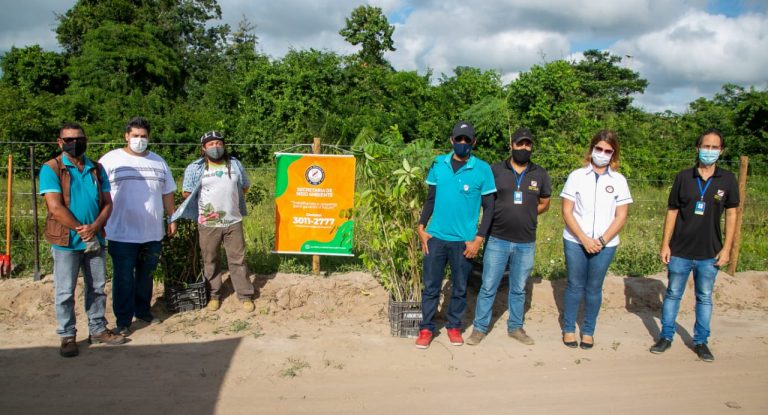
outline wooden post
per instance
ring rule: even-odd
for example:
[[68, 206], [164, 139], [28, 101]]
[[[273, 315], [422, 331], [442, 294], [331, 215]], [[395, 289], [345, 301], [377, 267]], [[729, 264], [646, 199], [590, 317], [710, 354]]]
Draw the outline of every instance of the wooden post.
[[36, 181], [35, 170], [35, 161], [34, 157], [35, 153], [35, 148], [34, 144], [29, 146], [31, 187], [33, 212], [33, 230], [34, 234], [33, 238], [34, 248], [34, 269], [33, 280], [38, 282], [41, 278], [40, 265], [39, 240], [39, 229], [38, 214]]
[[[312, 255], [312, 270], [313, 274], [320, 274], [320, 255]], [[321, 154], [321, 141], [320, 137], [314, 137], [313, 139], [312, 150], [313, 154]]]
[[730, 261], [727, 272], [731, 275], [735, 275], [739, 257], [741, 240], [741, 230], [744, 208], [746, 200], [746, 186], [749, 158], [746, 156], [741, 156], [739, 162], [739, 187], [740, 203], [737, 210], [734, 239], [730, 255]]

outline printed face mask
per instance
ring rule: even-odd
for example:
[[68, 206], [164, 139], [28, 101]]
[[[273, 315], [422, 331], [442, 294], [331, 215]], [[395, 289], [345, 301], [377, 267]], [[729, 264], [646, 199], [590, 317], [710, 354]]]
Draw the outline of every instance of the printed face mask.
[[718, 159], [720, 154], [720, 150], [710, 149], [699, 149], [698, 156], [700, 162], [704, 165], [708, 166], [714, 164]]
[[602, 152], [598, 152], [593, 149], [592, 155], [591, 156], [592, 162], [595, 166], [599, 167], [603, 167], [609, 164], [611, 160], [611, 155], [606, 155], [606, 154]]
[[130, 137], [129, 146], [132, 151], [136, 153], [143, 153], [147, 149], [148, 143], [148, 137]]
[[217, 147], [212, 147], [205, 149], [205, 153], [210, 159], [214, 160], [218, 160], [223, 156], [224, 152], [224, 148], [216, 146]]

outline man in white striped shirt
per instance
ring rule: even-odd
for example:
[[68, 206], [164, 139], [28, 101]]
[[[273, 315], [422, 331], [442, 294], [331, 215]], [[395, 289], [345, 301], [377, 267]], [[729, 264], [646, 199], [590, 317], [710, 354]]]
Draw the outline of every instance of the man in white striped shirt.
[[162, 157], [146, 149], [151, 135], [149, 121], [141, 117], [133, 117], [125, 127], [125, 147], [111, 151], [99, 159], [108, 174], [114, 208], [106, 227], [108, 250], [113, 262], [113, 309], [116, 319], [116, 328], [114, 332], [124, 335], [130, 334], [130, 327], [134, 317], [147, 323], [158, 322], [150, 310], [153, 283], [152, 275], [158, 264], [162, 240], [166, 232], [170, 237], [175, 233], [176, 223], [165, 225], [163, 213], [169, 218], [174, 212], [174, 195], [176, 185], [168, 166]]

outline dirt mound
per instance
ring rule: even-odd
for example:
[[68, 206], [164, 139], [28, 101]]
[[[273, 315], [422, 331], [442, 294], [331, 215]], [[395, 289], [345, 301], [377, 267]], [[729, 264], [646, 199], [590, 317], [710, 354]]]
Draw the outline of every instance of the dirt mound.
[[[267, 316], [277, 321], [301, 319], [320, 321], [343, 319], [359, 322], [386, 320], [387, 293], [376, 280], [366, 273], [355, 272], [325, 277], [290, 274], [278, 274], [254, 277], [257, 294], [255, 301], [256, 315]], [[42, 282], [35, 282], [29, 279], [12, 279], [0, 281], [0, 321], [13, 326], [35, 321], [53, 322], [53, 284], [51, 276], [47, 276]], [[662, 273], [644, 278], [607, 276], [604, 286], [603, 309], [625, 309], [631, 312], [660, 310], [666, 285], [666, 275]], [[768, 272], [746, 272], [731, 276], [721, 272], [715, 285], [714, 300], [717, 309], [749, 309], [768, 310]], [[528, 302], [533, 312], [558, 313], [562, 308], [562, 296], [566, 281], [531, 280]], [[227, 279], [224, 286], [221, 319], [230, 320], [242, 317], [237, 300]], [[681, 306], [682, 313], [691, 312], [695, 301], [693, 293], [693, 282], [690, 278]], [[78, 320], [82, 321], [83, 289], [80, 279], [77, 291], [77, 305]], [[501, 290], [496, 300], [497, 312], [506, 311], [506, 297]], [[469, 288], [467, 317], [471, 318], [476, 289]], [[157, 300], [152, 311], [163, 317], [169, 317], [162, 302]], [[108, 283], [108, 319], [112, 322], [110, 291], [112, 285]], [[163, 284], [155, 284], [155, 298], [162, 298]]]
[[[255, 276], [253, 280], [257, 290], [255, 302], [256, 314], [288, 319], [298, 318], [319, 320], [343, 317], [358, 321], [369, 321], [386, 317], [385, 309], [388, 297], [386, 292], [376, 280], [367, 274], [358, 272], [324, 277], [290, 274], [280, 274], [265, 276]], [[51, 320], [54, 314], [53, 295], [54, 286], [51, 274], [38, 283], [28, 279], [12, 279], [0, 281], [0, 321], [17, 324], [39, 320]], [[222, 312], [226, 315], [239, 310], [239, 305], [233, 292], [231, 284], [226, 278], [222, 294]], [[161, 316], [168, 316], [162, 299], [163, 291], [163, 284], [155, 284], [154, 298], [158, 299], [153, 307], [153, 312]], [[79, 279], [76, 291], [77, 319], [81, 322], [83, 298], [82, 279]], [[111, 312], [111, 284], [107, 284], [107, 299], [108, 320], [114, 321]]]
[[322, 319], [343, 317], [366, 321], [384, 316], [384, 309], [387, 303], [387, 293], [375, 279], [364, 273], [349, 273], [325, 278], [294, 274], [278, 274], [274, 276], [257, 278], [257, 285], [264, 279], [263, 285], [258, 290], [258, 296], [255, 302], [258, 313], [276, 316], [285, 315], [291, 317]]

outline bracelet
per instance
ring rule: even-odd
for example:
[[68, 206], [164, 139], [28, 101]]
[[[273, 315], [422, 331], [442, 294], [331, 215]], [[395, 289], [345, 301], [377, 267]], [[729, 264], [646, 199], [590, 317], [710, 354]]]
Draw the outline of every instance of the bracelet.
[[607, 244], [603, 237], [604, 236], [600, 236], [598, 239], [601, 244], [601, 245], [605, 247]]

